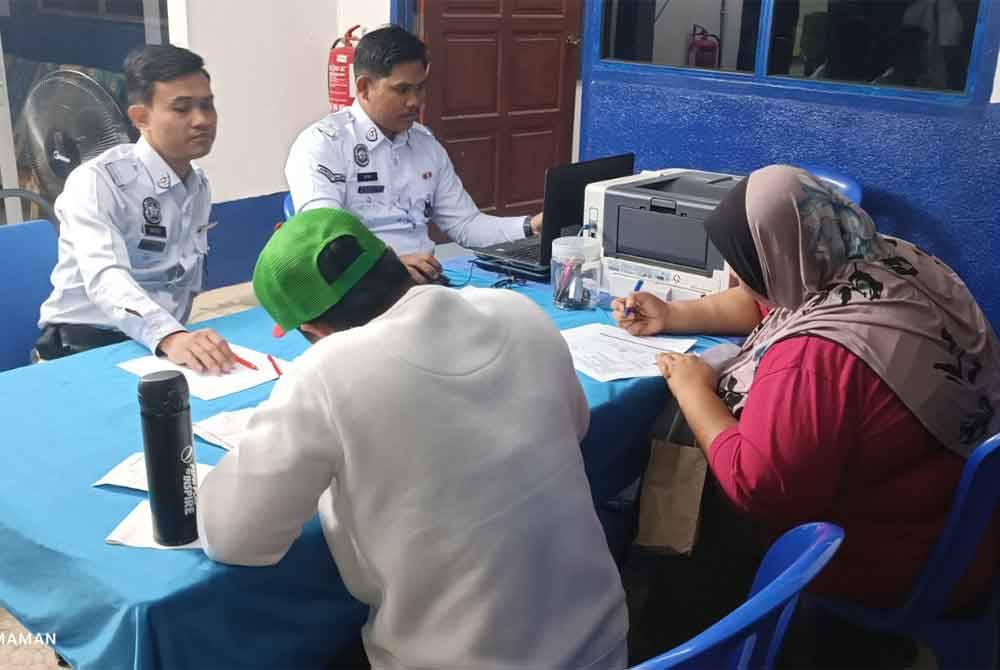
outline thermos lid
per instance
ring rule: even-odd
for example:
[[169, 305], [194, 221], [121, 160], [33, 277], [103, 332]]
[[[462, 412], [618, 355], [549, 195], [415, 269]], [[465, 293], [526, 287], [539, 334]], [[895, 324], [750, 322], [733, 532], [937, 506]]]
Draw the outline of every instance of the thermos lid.
[[167, 370], [141, 376], [138, 387], [138, 394], [140, 405], [143, 411], [155, 413], [171, 414], [189, 409], [189, 390], [187, 381], [183, 374], [174, 370]]

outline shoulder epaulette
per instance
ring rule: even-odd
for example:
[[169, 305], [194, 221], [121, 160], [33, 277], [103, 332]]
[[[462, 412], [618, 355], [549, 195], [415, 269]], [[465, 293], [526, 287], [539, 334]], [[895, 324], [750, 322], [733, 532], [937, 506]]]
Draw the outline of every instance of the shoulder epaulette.
[[103, 166], [116, 186], [122, 188], [136, 179], [139, 173], [139, 167], [135, 158], [129, 157], [110, 161]]

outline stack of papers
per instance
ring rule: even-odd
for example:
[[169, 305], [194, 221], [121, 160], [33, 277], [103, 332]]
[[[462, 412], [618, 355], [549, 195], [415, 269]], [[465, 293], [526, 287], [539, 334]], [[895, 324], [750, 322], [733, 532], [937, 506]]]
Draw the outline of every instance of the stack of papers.
[[[142, 500], [129, 514], [105, 539], [108, 544], [121, 545], [144, 548], [169, 549], [196, 549], [201, 547], [200, 541], [196, 540], [187, 544], [174, 547], [162, 545], [156, 542], [154, 538], [151, 508], [148, 500]], [[96, 482], [92, 486], [112, 485], [144, 491], [149, 491], [144, 456], [143, 452], [137, 452], [128, 457]], [[196, 463], [197, 475], [199, 487], [214, 466]]]
[[620, 328], [605, 324], [593, 323], [563, 331], [562, 334], [568, 345], [573, 358], [575, 369], [598, 381], [605, 382], [628, 378], [661, 376], [656, 364], [656, 357], [659, 353], [668, 352], [685, 353], [696, 343], [696, 339], [665, 336], [643, 337], [632, 336]]
[[[142, 491], [148, 491], [147, 474], [143, 452], [136, 452], [129, 456], [91, 486], [102, 486], [106, 485], [117, 486]], [[214, 466], [200, 463], [196, 463], [196, 467], [199, 486]]]
[[167, 546], [157, 543], [154, 538], [152, 515], [150, 504], [148, 500], [143, 500], [130, 513], [111, 533], [106, 539], [107, 544], [122, 545], [143, 548], [151, 548], [167, 550], [174, 549], [201, 549], [200, 539], [195, 540], [188, 544], [175, 546]]
[[210, 443], [228, 450], [238, 449], [240, 441], [246, 430], [248, 423], [257, 407], [250, 407], [240, 410], [223, 412], [194, 423], [193, 428], [195, 434]]
[[[238, 363], [231, 372], [219, 375], [200, 374], [188, 368], [174, 364], [165, 358], [154, 356], [146, 356], [119, 363], [119, 367], [140, 377], [157, 371], [174, 370], [181, 372], [187, 379], [191, 395], [204, 400], [211, 400], [249, 389], [277, 378], [278, 374], [265, 354], [251, 349], [229, 343], [234, 353], [257, 367], [256, 371]], [[289, 364], [285, 361], [277, 360], [282, 370]]]

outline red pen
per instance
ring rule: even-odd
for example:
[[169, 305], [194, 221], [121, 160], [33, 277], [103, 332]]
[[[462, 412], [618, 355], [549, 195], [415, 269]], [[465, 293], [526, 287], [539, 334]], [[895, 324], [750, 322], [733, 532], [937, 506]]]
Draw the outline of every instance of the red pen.
[[258, 370], [258, 367], [252, 363], [244, 359], [239, 356], [234, 354], [234, 359], [235, 357], [236, 362], [252, 370]]
[[278, 376], [282, 376], [282, 372], [274, 358], [268, 353], [267, 357], [274, 369]]

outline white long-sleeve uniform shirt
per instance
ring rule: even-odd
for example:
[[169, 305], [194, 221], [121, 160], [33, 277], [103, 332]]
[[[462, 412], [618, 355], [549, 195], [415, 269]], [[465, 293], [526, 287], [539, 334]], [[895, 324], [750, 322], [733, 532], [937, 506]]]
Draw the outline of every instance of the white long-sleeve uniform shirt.
[[154, 351], [164, 336], [183, 329], [195, 296], [201, 291], [211, 203], [209, 183], [201, 169], [195, 166], [183, 181], [143, 138], [136, 143], [116, 146], [74, 169], [54, 205], [60, 222], [57, 264], [50, 277], [54, 290], [40, 308], [39, 328], [49, 324], [82, 324], [118, 330]]
[[399, 254], [432, 251], [434, 244], [427, 234], [427, 223], [432, 221], [453, 240], [466, 247], [478, 247], [524, 238], [524, 217], [497, 217], [482, 213], [464, 188], [445, 149], [425, 126], [415, 123], [409, 130], [390, 139], [383, 134], [356, 102], [351, 107], [331, 114], [302, 131], [292, 145], [285, 167], [286, 178], [297, 213], [319, 207], [329, 207], [351, 211]]
[[239, 450], [226, 455], [199, 489], [198, 514], [200, 537], [208, 555], [221, 562], [263, 566], [280, 560], [317, 508], [329, 546], [348, 590], [371, 608], [362, 636], [373, 668], [594, 670], [626, 667], [627, 615], [622, 585], [595, 512], [579, 446], [589, 423], [589, 411], [565, 342], [549, 318], [526, 298], [508, 291], [424, 286], [411, 289], [396, 305], [370, 324], [326, 337], [297, 359], [253, 416]]

